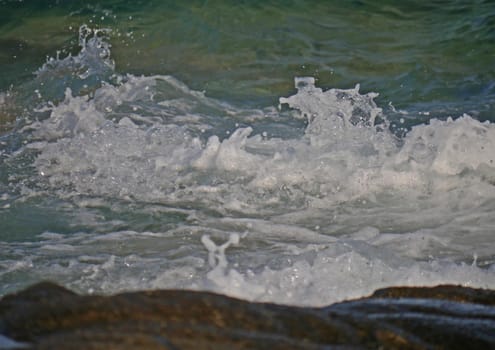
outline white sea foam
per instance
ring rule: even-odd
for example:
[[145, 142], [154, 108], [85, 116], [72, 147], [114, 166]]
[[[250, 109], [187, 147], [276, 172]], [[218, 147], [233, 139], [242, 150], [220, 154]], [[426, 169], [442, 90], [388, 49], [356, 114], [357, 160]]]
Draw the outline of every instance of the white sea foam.
[[[483, 266], [494, 260], [491, 246], [493, 202], [495, 197], [493, 157], [495, 153], [495, 126], [479, 122], [465, 115], [455, 120], [433, 120], [427, 125], [416, 126], [404, 139], [398, 140], [382, 126], [374, 123], [381, 110], [374, 104], [372, 94], [360, 95], [357, 89], [324, 91], [313, 86], [310, 79], [298, 80], [299, 91], [294, 96], [280, 100], [308, 117], [308, 126], [299, 138], [286, 139], [270, 138], [254, 133], [252, 127], [239, 127], [226, 137], [214, 134], [206, 138], [187, 124], [192, 120], [203, 125], [216, 116], [191, 113], [166, 99], [170, 90], [181, 90], [181, 105], [222, 105], [186, 88], [174, 79], [165, 76], [145, 77], [128, 76], [121, 86], [104, 85], [90, 98], [73, 96], [68, 92], [64, 101], [53, 107], [49, 118], [34, 126], [33, 136], [38, 154], [34, 164], [42, 176], [41, 183], [66, 197], [97, 196], [187, 208], [192, 226], [178, 230], [193, 232], [196, 243], [188, 242], [190, 249], [202, 251], [201, 240], [209, 252], [193, 252], [193, 266], [177, 262], [152, 269], [154, 276], [138, 277], [140, 269], [148, 269], [150, 261], [133, 252], [136, 275], [126, 273], [122, 260], [111, 248], [103, 262], [84, 268], [71, 284], [97, 291], [93, 285], [109, 274], [118, 274], [118, 278], [105, 281], [104, 291], [152, 287], [177, 287], [209, 289], [250, 299], [305, 304], [321, 304], [369, 293], [374, 289], [388, 285], [454, 283], [477, 286], [494, 287], [493, 270], [470, 265], [474, 252]], [[208, 238], [211, 233], [220, 237], [242, 236], [234, 262], [228, 264], [230, 243], [216, 245]], [[133, 106], [145, 106], [152, 115], [137, 115]], [[207, 216], [205, 209], [220, 213], [225, 219]], [[68, 253], [67, 245], [51, 244], [43, 247], [57, 247]], [[70, 266], [73, 271], [82, 263], [74, 257]], [[250, 245], [262, 245], [264, 249], [252, 251]], [[174, 242], [167, 249], [177, 249]]]
[[[150, 234], [128, 231], [112, 233], [113, 242], [99, 234], [45, 235], [41, 242], [22, 243], [2, 247], [4, 254], [15, 257], [15, 261], [2, 261], [3, 266], [11, 265], [0, 274], [0, 279], [14, 273], [21, 274], [30, 279], [42, 278], [55, 280], [79, 291], [87, 293], [115, 293], [120, 291], [156, 288], [181, 288], [213, 291], [251, 300], [317, 306], [366, 295], [378, 288], [394, 285], [435, 285], [440, 283], [459, 284], [476, 287], [495, 288], [494, 268], [479, 268], [474, 256], [469, 262], [453, 262], [432, 257], [426, 260], [420, 260], [404, 257], [389, 246], [382, 246], [376, 243], [383, 236], [376, 229], [368, 228], [349, 237], [330, 240], [326, 243], [309, 243], [315, 239], [300, 239], [289, 242], [281, 232], [278, 241], [267, 250], [255, 245], [261, 239], [246, 234], [242, 237], [235, 233], [225, 233], [224, 239], [192, 234], [187, 247], [182, 247], [188, 234], [181, 230], [159, 234]], [[72, 246], [72, 249], [36, 249], [48, 245], [62, 247]], [[412, 235], [405, 239], [421, 241], [420, 235]], [[197, 232], [208, 232], [208, 228], [203, 228]], [[17, 288], [15, 284], [3, 287]], [[28, 258], [25, 252], [32, 252]]]
[[[426, 125], [416, 125], [402, 140], [389, 133], [382, 110], [374, 102], [375, 93], [361, 94], [357, 88], [323, 90], [315, 87], [313, 78], [296, 78], [297, 94], [279, 100], [295, 113], [238, 108], [207, 97], [169, 76], [138, 77], [130, 75], [118, 77], [119, 84], [102, 84], [87, 95], [67, 89], [63, 100], [47, 107], [48, 117], [33, 122], [22, 130], [26, 145], [14, 156], [34, 155], [35, 178], [21, 184], [23, 190], [17, 195], [17, 203], [48, 194], [71, 205], [71, 225], [84, 227], [78, 232], [67, 234], [46, 232], [34, 241], [12, 243], [0, 242], [2, 254], [0, 278], [4, 282], [2, 292], [14, 290], [25, 281], [49, 278], [84, 292], [111, 293], [124, 290], [150, 288], [180, 288], [207, 289], [249, 299], [308, 305], [320, 305], [369, 293], [377, 288], [393, 285], [428, 285], [450, 283], [495, 288], [493, 244], [495, 201], [495, 126], [464, 115], [456, 119], [432, 120]], [[63, 67], [82, 62], [93, 65], [86, 55], [105, 61], [99, 68], [113, 70], [107, 48], [96, 35], [91, 43], [105, 54], [99, 56], [83, 50], [77, 58], [67, 58]], [[288, 123], [294, 118], [306, 118], [307, 125], [282, 137], [272, 137], [258, 126], [269, 118], [272, 132], [277, 129], [276, 120], [282, 130], [297, 128]], [[43, 67], [40, 79], [60, 70], [59, 59]], [[145, 223], [141, 229], [130, 223], [132, 216], [142, 216]], [[97, 69], [80, 78], [85, 81], [102, 72]], [[83, 35], [85, 48], [92, 41]]]
[[[477, 187], [481, 197], [493, 195], [495, 140], [495, 128], [492, 124], [479, 122], [466, 115], [455, 120], [432, 120], [429, 125], [416, 126], [402, 141], [397, 140], [386, 130], [378, 131], [372, 122], [379, 111], [369, 95], [360, 95], [356, 89], [324, 91], [306, 86], [295, 95], [282, 101], [310, 116], [306, 133], [299, 139], [270, 139], [254, 133], [252, 127], [238, 128], [228, 137], [213, 135], [206, 140], [182, 123], [169, 123], [165, 115], [174, 113], [163, 100], [156, 101], [156, 96], [163, 92], [156, 86], [166, 82], [165, 89], [175, 89], [176, 80], [159, 76], [151, 78], [128, 77], [128, 81], [119, 87], [105, 85], [96, 92], [94, 98], [72, 97], [69, 90], [65, 100], [53, 108], [50, 118], [35, 125], [36, 148], [42, 150], [34, 164], [53, 186], [74, 188], [80, 194], [106, 195], [167, 203], [187, 201], [214, 205], [215, 209], [256, 214], [271, 206], [287, 211], [287, 206], [300, 208], [328, 206], [337, 203], [351, 201], [361, 197], [371, 199], [383, 192], [391, 191], [407, 196], [430, 196], [437, 193], [471, 185]], [[138, 102], [152, 104], [158, 111], [145, 122], [143, 117], [135, 118], [129, 107]], [[197, 96], [191, 91], [189, 98], [196, 100]], [[142, 95], [144, 86], [151, 88]]]

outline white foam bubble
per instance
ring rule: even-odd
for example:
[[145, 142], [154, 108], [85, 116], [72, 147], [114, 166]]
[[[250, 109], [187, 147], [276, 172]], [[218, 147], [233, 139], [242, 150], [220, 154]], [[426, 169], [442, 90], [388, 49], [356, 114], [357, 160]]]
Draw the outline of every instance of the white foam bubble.
[[458, 175], [465, 171], [477, 171], [480, 167], [493, 172], [495, 168], [495, 127], [487, 122], [481, 123], [466, 115], [454, 120], [450, 118], [445, 121], [431, 120], [428, 125], [415, 126], [406, 137], [405, 143], [395, 160], [396, 163], [406, 163], [412, 167], [420, 168], [426, 172], [428, 168], [441, 175]]

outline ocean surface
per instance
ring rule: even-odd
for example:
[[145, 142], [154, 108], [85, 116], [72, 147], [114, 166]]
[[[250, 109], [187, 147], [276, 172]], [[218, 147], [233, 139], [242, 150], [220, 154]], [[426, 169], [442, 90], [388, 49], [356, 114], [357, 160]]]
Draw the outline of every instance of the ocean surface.
[[427, 286], [446, 283], [495, 289], [495, 3], [491, 1], [269, 1], [156, 1], [2, 0], [0, 8], [0, 296], [42, 280], [51, 280], [79, 292], [109, 294], [123, 291], [162, 288], [209, 290], [250, 300], [317, 306], [366, 295], [378, 288], [401, 285]]

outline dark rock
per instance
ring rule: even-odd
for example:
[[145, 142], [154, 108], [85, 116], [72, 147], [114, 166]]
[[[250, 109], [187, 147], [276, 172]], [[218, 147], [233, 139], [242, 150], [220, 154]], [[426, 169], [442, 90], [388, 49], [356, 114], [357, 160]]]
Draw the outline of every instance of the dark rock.
[[495, 291], [473, 289], [454, 286], [443, 286], [432, 288], [391, 288], [378, 291], [370, 297], [336, 304], [323, 308], [307, 308], [249, 302], [211, 293], [176, 290], [146, 291], [120, 294], [113, 296], [86, 296], [77, 294], [51, 283], [45, 282], [33, 286], [16, 294], [7, 295], [0, 300], [0, 333], [31, 348], [40, 349], [269, 349], [365, 349], [373, 348], [392, 349], [495, 349]]
[[372, 298], [422, 298], [446, 300], [461, 302], [485, 304], [486, 305], [495, 305], [494, 291], [490, 290], [467, 288], [462, 288], [458, 286], [450, 285], [442, 285], [435, 287], [428, 288], [422, 287], [396, 287], [377, 290], [372, 296]]

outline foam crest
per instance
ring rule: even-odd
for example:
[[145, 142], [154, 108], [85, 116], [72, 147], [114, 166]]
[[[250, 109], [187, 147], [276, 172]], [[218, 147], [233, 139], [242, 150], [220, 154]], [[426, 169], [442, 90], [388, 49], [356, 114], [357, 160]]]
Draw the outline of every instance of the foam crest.
[[[467, 116], [454, 120], [440, 121], [432, 119], [431, 124], [416, 126], [401, 142], [385, 129], [378, 128], [375, 122], [380, 110], [373, 101], [374, 94], [360, 95], [357, 89], [345, 90], [332, 89], [324, 92], [312, 85], [312, 79], [297, 80], [299, 87], [297, 94], [281, 101], [301, 110], [310, 119], [305, 134], [299, 138], [288, 139], [270, 138], [253, 133], [253, 127], [239, 127], [226, 137], [214, 134], [206, 139], [194, 125], [208, 125], [222, 106], [166, 76], [142, 77], [127, 76], [123, 82], [116, 86], [105, 84], [95, 92], [93, 97], [83, 96], [73, 97], [67, 89], [65, 101], [51, 107], [50, 118], [31, 125], [36, 142], [27, 146], [40, 151], [34, 165], [52, 187], [76, 190], [77, 194], [101, 195], [167, 203], [187, 202], [210, 206], [221, 212], [242, 212], [246, 214], [281, 213], [295, 209], [302, 210], [308, 207], [323, 208], [361, 198], [374, 201], [378, 194], [391, 191], [414, 198], [470, 184], [489, 188], [495, 178], [493, 162], [495, 129], [492, 124], [479, 122]], [[179, 107], [187, 104], [195, 106], [195, 111]]]
[[[290, 107], [298, 109], [308, 120], [309, 125], [307, 129], [307, 133], [313, 133], [317, 134], [334, 129], [335, 130], [342, 130], [353, 126], [358, 127], [371, 127], [375, 125], [376, 117], [383, 111], [377, 107], [373, 100], [379, 94], [373, 93], [369, 93], [362, 95], [359, 92], [359, 84], [353, 89], [344, 90], [338, 89], [330, 89], [325, 91], [315, 86], [315, 79], [312, 77], [295, 77], [295, 83], [298, 93], [287, 98], [279, 98], [280, 104], [288, 104]], [[321, 124], [325, 125], [322, 130]]]
[[425, 171], [429, 168], [439, 174], [448, 175], [458, 175], [465, 171], [478, 171], [492, 173], [495, 169], [495, 127], [488, 122], [481, 123], [464, 114], [462, 117], [455, 120], [450, 118], [445, 121], [431, 120], [429, 124], [414, 127], [406, 137], [404, 145], [394, 161], [400, 166], [408, 166]]

